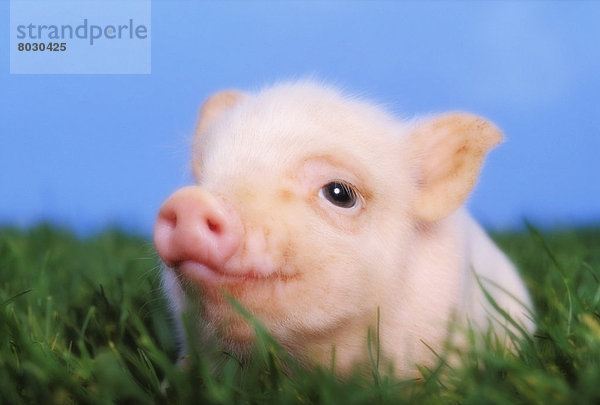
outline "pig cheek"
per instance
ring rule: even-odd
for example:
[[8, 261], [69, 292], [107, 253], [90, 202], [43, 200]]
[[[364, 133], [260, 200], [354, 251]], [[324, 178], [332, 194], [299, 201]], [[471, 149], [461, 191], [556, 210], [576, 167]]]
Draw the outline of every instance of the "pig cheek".
[[[291, 327], [307, 332], [327, 330], [334, 325], [359, 315], [363, 310], [359, 299], [365, 286], [367, 273], [356, 259], [356, 250], [354, 245], [351, 250], [347, 245], [331, 243], [331, 237], [321, 238], [316, 234], [310, 240], [314, 242], [323, 242], [300, 247], [296, 257], [297, 268], [301, 269], [301, 277], [298, 282], [281, 303], [283, 312], [287, 313], [285, 318], [296, 324]], [[323, 250], [327, 251], [322, 254], [317, 254]]]
[[[293, 282], [282, 285], [282, 289], [268, 297], [261, 303], [261, 312], [265, 313], [286, 334], [284, 328], [311, 333], [318, 333], [361, 314], [367, 304], [363, 305], [362, 299], [369, 284], [370, 273], [365, 263], [373, 264], [373, 260], [364, 260], [360, 255], [365, 253], [364, 240], [365, 234], [361, 232], [357, 235], [335, 228], [326, 220], [315, 214], [314, 210], [303, 207], [292, 215], [286, 218], [287, 240], [282, 256], [286, 265], [294, 270], [298, 276]], [[369, 240], [371, 235], [366, 232]]]
[[312, 263], [305, 266], [312, 271], [306, 275], [305, 287], [312, 285], [312, 290], [304, 291], [305, 300], [314, 308], [314, 327], [319, 327], [319, 323], [334, 322], [360, 317], [376, 318], [377, 307], [382, 305], [388, 290], [401, 285], [402, 275], [398, 247], [402, 238], [398, 226], [391, 227], [388, 233], [385, 226], [365, 229], [361, 232], [349, 235], [332, 232], [319, 238], [314, 236], [313, 240], [321, 240], [308, 251], [317, 252], [326, 250], [328, 254], [312, 258]]

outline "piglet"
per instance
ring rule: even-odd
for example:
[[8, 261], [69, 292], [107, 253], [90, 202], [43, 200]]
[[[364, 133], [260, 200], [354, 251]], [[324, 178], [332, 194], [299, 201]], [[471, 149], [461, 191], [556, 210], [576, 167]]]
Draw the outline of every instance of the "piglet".
[[[194, 138], [192, 163], [196, 184], [174, 192], [160, 208], [153, 235], [157, 252], [164, 263], [163, 280], [182, 337], [181, 315], [185, 310], [193, 314], [202, 330], [225, 350], [243, 360], [251, 352], [255, 331], [225, 297], [231, 297], [248, 310], [294, 358], [303, 364], [332, 366], [340, 376], [369, 367], [368, 331], [379, 330], [380, 355], [399, 377], [416, 376], [416, 365], [431, 365], [447, 340], [450, 326], [460, 324], [482, 331], [493, 328], [500, 337], [519, 330], [533, 331], [529, 294], [513, 265], [462, 206], [474, 185], [486, 153], [503, 139], [501, 133], [491, 122], [467, 113], [452, 113], [410, 120], [399, 120], [381, 108], [310, 80], [275, 85], [254, 93], [223, 91], [212, 95], [202, 107]], [[482, 287], [521, 328], [514, 328], [485, 295]]]

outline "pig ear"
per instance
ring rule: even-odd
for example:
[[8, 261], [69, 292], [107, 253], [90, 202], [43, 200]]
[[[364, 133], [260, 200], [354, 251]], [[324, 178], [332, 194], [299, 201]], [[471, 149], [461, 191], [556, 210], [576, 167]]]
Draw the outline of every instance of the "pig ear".
[[196, 135], [204, 132], [224, 113], [233, 107], [242, 100], [245, 96], [243, 92], [236, 90], [224, 90], [211, 95], [205, 102], [201, 108], [199, 120], [196, 129]]
[[200, 109], [200, 116], [195, 131], [195, 135], [193, 139], [192, 166], [192, 171], [196, 179], [200, 178], [202, 164], [200, 151], [202, 148], [204, 138], [203, 135], [211, 125], [230, 109], [242, 100], [246, 96], [243, 92], [236, 90], [226, 90], [215, 93], [208, 98]]
[[450, 113], [425, 121], [418, 126], [410, 139], [412, 152], [417, 164], [416, 172], [418, 193], [415, 202], [415, 212], [420, 219], [430, 222], [442, 219], [457, 209], [465, 200], [476, 182], [485, 155], [492, 147], [502, 142], [502, 134], [493, 124], [479, 117], [465, 113]]

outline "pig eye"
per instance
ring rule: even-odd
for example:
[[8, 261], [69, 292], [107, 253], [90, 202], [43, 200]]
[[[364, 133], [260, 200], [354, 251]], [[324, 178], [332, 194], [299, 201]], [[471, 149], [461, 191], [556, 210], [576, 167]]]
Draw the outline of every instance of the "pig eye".
[[319, 194], [320, 197], [324, 198], [334, 205], [343, 208], [353, 208], [357, 203], [357, 193], [352, 186], [344, 182], [338, 181], [332, 181], [321, 188]]

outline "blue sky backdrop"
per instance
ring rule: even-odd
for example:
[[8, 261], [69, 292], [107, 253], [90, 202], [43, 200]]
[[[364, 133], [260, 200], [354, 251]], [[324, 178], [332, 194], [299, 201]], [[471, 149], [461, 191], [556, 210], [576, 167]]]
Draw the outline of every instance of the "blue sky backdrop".
[[[393, 112], [407, 116], [461, 109], [485, 116], [502, 128], [508, 140], [490, 155], [469, 206], [476, 217], [491, 228], [520, 227], [524, 218], [545, 226], [580, 224], [600, 221], [600, 2], [474, 2], [470, 1], [346, 2], [228, 2], [152, 1], [152, 66], [150, 75], [9, 75], [9, 2], [0, 2], [0, 40], [4, 67], [0, 72], [0, 224], [28, 226], [47, 219], [85, 233], [115, 224], [150, 235], [159, 205], [176, 188], [189, 183], [189, 141], [201, 102], [215, 90], [234, 87], [251, 90], [280, 79], [313, 76], [387, 105]], [[107, 6], [118, 6], [118, 2], [107, 2]]]

